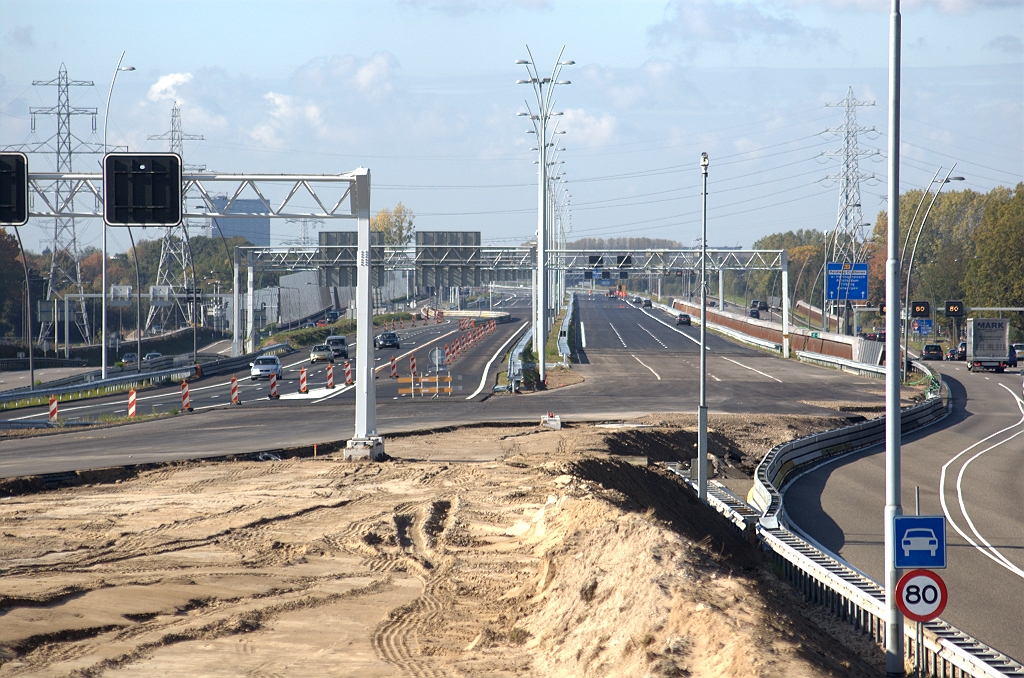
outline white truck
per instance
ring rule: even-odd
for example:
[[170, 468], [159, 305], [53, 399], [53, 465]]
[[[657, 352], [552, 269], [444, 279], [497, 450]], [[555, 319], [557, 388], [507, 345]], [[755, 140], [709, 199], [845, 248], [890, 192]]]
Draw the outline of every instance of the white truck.
[[993, 370], [997, 372], [1002, 372], [1007, 368], [1009, 361], [1009, 319], [989, 318], [969, 318], [967, 322], [966, 359], [969, 371], [982, 370]]

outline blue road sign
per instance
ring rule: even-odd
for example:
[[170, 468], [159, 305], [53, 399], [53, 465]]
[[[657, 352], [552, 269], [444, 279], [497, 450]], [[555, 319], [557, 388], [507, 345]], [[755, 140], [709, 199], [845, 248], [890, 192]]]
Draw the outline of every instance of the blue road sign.
[[904, 516], [894, 517], [895, 561], [895, 568], [906, 569], [913, 568], [942, 569], [946, 568], [946, 525], [944, 516]]
[[914, 333], [925, 335], [931, 335], [933, 331], [933, 323], [932, 319], [918, 318], [911, 321], [911, 328]]
[[826, 264], [827, 286], [827, 293], [828, 299], [842, 301], [851, 300], [868, 300], [868, 265], [864, 263], [835, 263], [831, 262]]

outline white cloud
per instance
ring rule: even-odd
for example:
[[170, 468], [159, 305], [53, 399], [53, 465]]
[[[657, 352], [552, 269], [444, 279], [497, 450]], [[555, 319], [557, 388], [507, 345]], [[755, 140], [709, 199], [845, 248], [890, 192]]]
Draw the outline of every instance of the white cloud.
[[647, 30], [653, 42], [660, 44], [680, 43], [690, 51], [695, 53], [706, 43], [735, 43], [754, 39], [773, 44], [788, 43], [802, 47], [809, 43], [834, 42], [836, 37], [830, 32], [822, 29], [808, 27], [792, 16], [784, 12], [766, 10], [751, 0], [671, 0], [667, 6], [665, 20]]
[[194, 75], [190, 73], [172, 73], [160, 77], [149, 89], [148, 97], [150, 101], [172, 100], [183, 101], [179, 94], [179, 87], [192, 81]]
[[393, 91], [394, 73], [399, 66], [398, 60], [388, 52], [379, 52], [366, 59], [359, 58], [349, 55], [318, 59], [304, 65], [297, 70], [292, 79], [292, 88], [311, 97], [320, 97], [325, 92], [335, 92], [349, 88], [358, 91], [366, 98], [376, 100], [384, 98]]
[[301, 101], [292, 96], [269, 91], [263, 98], [273, 105], [268, 112], [270, 119], [256, 124], [249, 133], [252, 138], [269, 146], [281, 146], [282, 137], [306, 129], [311, 129], [317, 137], [322, 137], [326, 130], [320, 108], [315, 104], [305, 101]]
[[604, 114], [599, 117], [593, 115], [582, 109], [570, 109], [564, 109], [564, 116], [559, 127], [566, 130], [567, 144], [591, 146], [599, 146], [608, 142], [615, 132], [617, 121], [615, 117], [609, 114]]

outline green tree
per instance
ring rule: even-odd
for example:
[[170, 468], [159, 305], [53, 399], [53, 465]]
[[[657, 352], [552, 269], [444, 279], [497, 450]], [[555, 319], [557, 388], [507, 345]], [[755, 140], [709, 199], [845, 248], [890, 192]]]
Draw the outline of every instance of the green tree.
[[384, 208], [371, 218], [370, 230], [383, 232], [384, 236], [384, 245], [389, 246], [402, 247], [410, 244], [414, 237], [414, 215], [413, 211], [404, 206], [402, 202], [398, 202], [394, 209]]
[[[994, 191], [980, 223], [973, 233], [976, 255], [969, 260], [964, 280], [965, 300], [968, 306], [1024, 306], [1024, 209], [1024, 183], [1020, 183], [1012, 190]], [[1024, 334], [1024, 322], [1019, 314], [1011, 314], [1012, 337], [1019, 340]], [[980, 314], [976, 315], [994, 315], [994, 313]]]
[[0, 336], [15, 336], [21, 333], [22, 316], [24, 304], [24, 277], [17, 237], [13, 234], [7, 232], [6, 228], [0, 228]]

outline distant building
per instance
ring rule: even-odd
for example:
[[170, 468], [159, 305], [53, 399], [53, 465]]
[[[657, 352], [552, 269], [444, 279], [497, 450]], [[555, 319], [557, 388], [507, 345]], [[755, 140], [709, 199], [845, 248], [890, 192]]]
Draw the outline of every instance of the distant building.
[[[211, 236], [216, 237], [222, 232], [225, 238], [241, 236], [256, 246], [270, 246], [270, 217], [253, 216], [249, 217], [216, 218], [212, 219]], [[269, 214], [268, 208], [259, 200], [252, 199], [238, 199], [227, 210], [227, 214]], [[223, 210], [229, 201], [226, 196], [218, 196], [213, 198], [213, 203], [219, 211]]]

